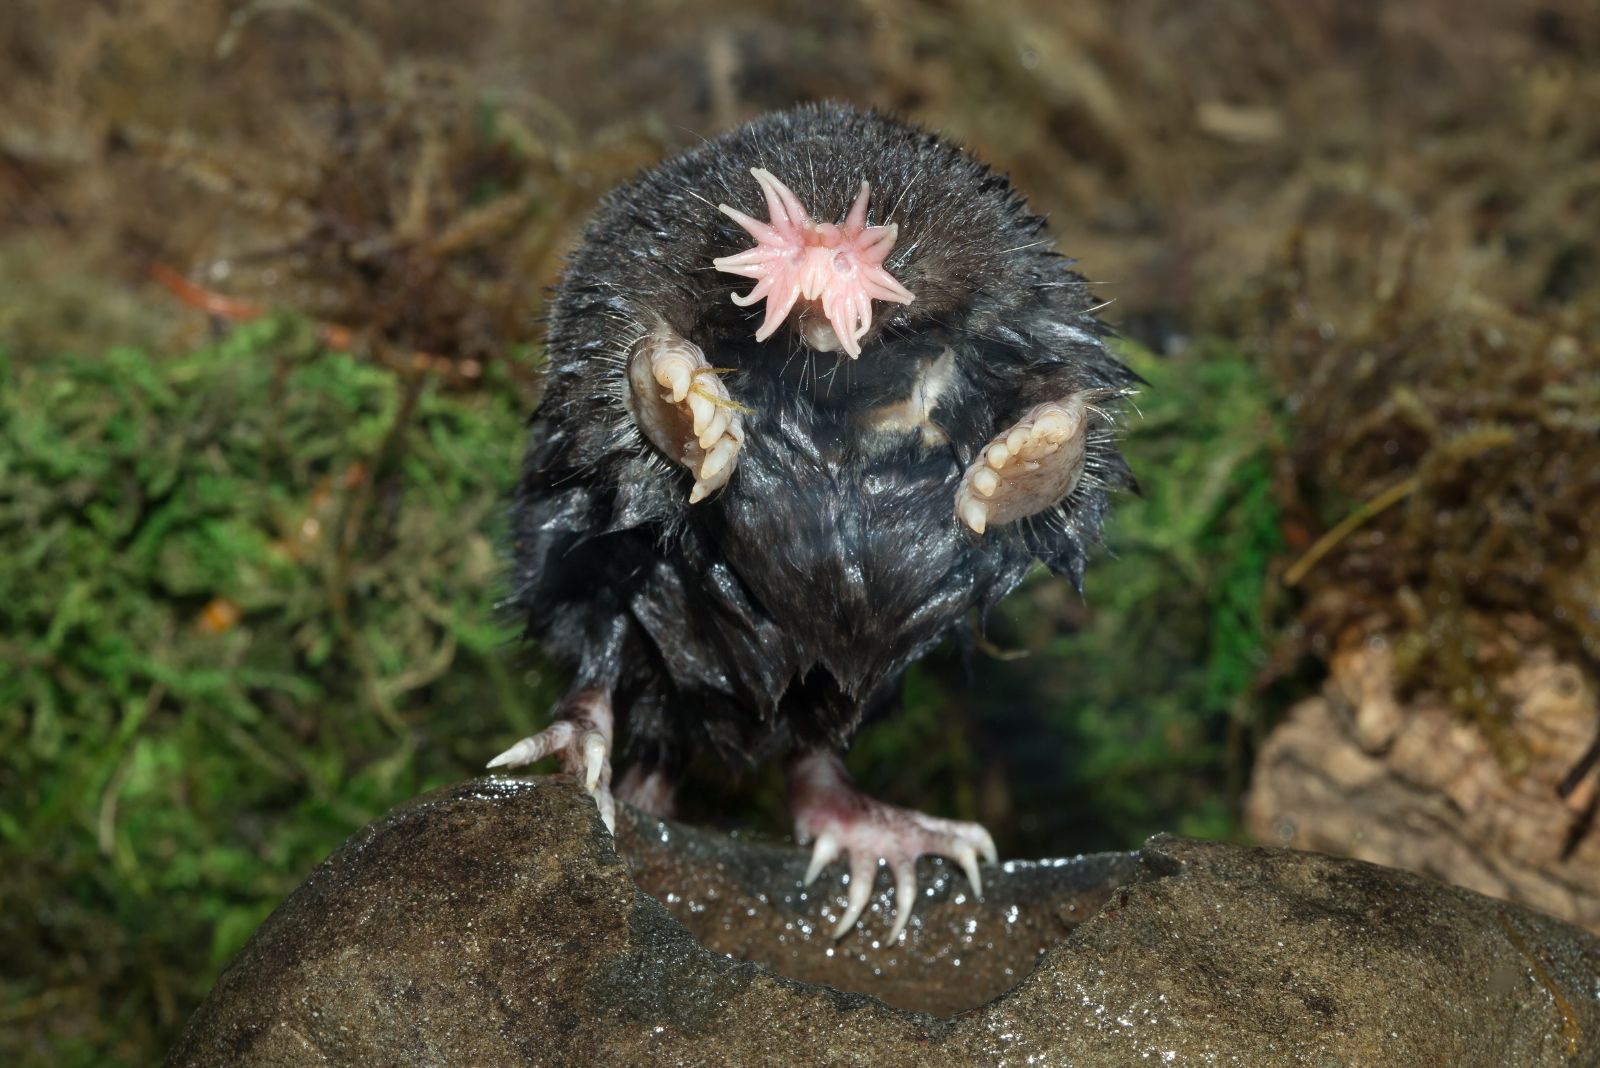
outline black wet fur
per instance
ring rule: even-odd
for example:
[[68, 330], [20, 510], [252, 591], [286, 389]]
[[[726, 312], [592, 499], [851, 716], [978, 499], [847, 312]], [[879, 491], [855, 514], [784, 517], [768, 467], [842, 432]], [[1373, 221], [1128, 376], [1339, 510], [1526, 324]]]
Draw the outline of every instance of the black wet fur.
[[[615, 693], [622, 756], [670, 769], [707, 742], [735, 765], [796, 745], [843, 748], [864, 717], [893, 705], [906, 667], [1016, 587], [1037, 558], [1078, 585], [1113, 489], [1133, 484], [1103, 413], [1113, 414], [1138, 378], [1107, 351], [1094, 297], [1005, 178], [926, 131], [847, 106], [818, 104], [766, 116], [669, 160], [606, 196], [557, 290], [550, 322], [548, 391], [535, 417], [514, 507], [512, 604], [526, 622], [526, 634], [576, 673], [575, 686], [606, 685]], [[899, 240], [885, 267], [917, 296], [909, 307], [878, 302], [860, 359], [810, 352], [786, 326], [763, 344], [753, 340], [763, 307], [738, 308], [728, 298], [754, 284], [713, 270], [711, 260], [749, 248], [749, 236], [716, 208], [725, 202], [761, 220], [768, 215], [751, 167], [765, 167], [793, 190], [815, 219], [841, 221], [864, 178], [872, 184], [870, 223], [898, 222]], [[663, 458], [633, 426], [623, 402], [631, 343], [661, 320], [702, 348], [746, 414], [746, 439], [729, 485], [690, 506], [691, 472]], [[1087, 389], [1100, 391], [1085, 477], [1062, 506], [976, 537], [953, 513], [963, 469], [990, 439], [1034, 405]], [[950, 442], [926, 447], [916, 431], [888, 441], [859, 427], [863, 411], [905, 398], [914, 373], [949, 347], [955, 353], [957, 380], [932, 415]]]

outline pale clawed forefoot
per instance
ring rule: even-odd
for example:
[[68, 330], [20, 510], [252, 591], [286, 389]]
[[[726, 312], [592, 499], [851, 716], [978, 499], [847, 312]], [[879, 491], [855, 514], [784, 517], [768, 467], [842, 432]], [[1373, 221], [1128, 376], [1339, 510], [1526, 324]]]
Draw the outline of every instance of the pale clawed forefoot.
[[557, 756], [566, 772], [576, 778], [595, 800], [607, 828], [615, 833], [615, 803], [611, 789], [611, 756], [614, 722], [610, 693], [599, 687], [585, 687], [570, 693], [557, 708], [557, 721], [541, 732], [523, 739], [490, 761], [486, 767], [513, 768], [536, 762], [548, 756]]
[[694, 504], [729, 482], [745, 438], [743, 409], [728, 393], [717, 370], [710, 365], [699, 347], [662, 324], [641, 337], [629, 356], [627, 407], [641, 433], [670, 460], [690, 469], [695, 479], [689, 499]]
[[794, 758], [787, 769], [797, 838], [802, 844], [813, 843], [813, 854], [804, 882], [808, 886], [833, 859], [847, 854], [850, 874], [846, 911], [832, 933], [837, 940], [853, 929], [870, 901], [880, 859], [889, 867], [895, 887], [895, 920], [887, 940], [890, 944], [900, 937], [910, 917], [917, 891], [916, 860], [922, 855], [950, 857], [963, 869], [977, 897], [983, 895], [978, 858], [992, 864], [998, 859], [991, 835], [979, 824], [938, 818], [878, 801], [860, 791], [851, 781], [839, 756], [827, 751], [813, 751]]
[[1087, 453], [1089, 407], [1084, 393], [1042, 404], [1028, 411], [1019, 421], [993, 438], [964, 473], [956, 494], [955, 515], [978, 535], [989, 527], [1009, 523], [1054, 507], [1070, 494], [1082, 476]]

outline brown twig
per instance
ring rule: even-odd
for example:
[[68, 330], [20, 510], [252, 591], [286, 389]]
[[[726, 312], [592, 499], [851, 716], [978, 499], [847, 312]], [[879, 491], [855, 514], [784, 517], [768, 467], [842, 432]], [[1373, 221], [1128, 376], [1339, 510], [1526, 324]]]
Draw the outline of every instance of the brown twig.
[[[255, 321], [266, 314], [266, 308], [258, 303], [217, 293], [198, 285], [174, 269], [158, 262], [150, 264], [148, 271], [151, 278], [187, 305], [224, 321], [239, 324]], [[483, 366], [476, 360], [454, 361], [422, 351], [392, 357], [379, 356], [377, 361], [395, 372], [421, 372], [440, 375], [457, 383], [474, 381], [481, 377]], [[357, 348], [357, 333], [349, 327], [325, 322], [315, 322], [318, 340], [331, 350], [353, 354]]]
[[1358, 507], [1320, 538], [1283, 575], [1284, 586], [1293, 587], [1328, 553], [1355, 530], [1370, 519], [1413, 493], [1420, 485], [1420, 477], [1413, 475], [1394, 485]]

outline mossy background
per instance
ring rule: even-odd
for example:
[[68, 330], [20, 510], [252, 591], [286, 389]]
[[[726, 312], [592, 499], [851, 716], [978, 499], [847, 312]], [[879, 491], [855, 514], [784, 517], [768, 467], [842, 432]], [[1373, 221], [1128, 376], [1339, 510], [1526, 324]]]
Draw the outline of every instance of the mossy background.
[[[540, 725], [562, 681], [498, 614], [501, 515], [538, 385], [543, 291], [600, 193], [696, 136], [793, 100], [840, 96], [893, 108], [947, 132], [1014, 176], [1105, 295], [1127, 359], [1151, 381], [1126, 429], [1143, 496], [1121, 501], [1083, 598], [1041, 574], [1001, 607], [973, 656], [945, 649], [912, 673], [904, 715], [863, 732], [850, 760], [863, 784], [891, 800], [987, 822], [1011, 857], [1130, 847], [1155, 830], [1234, 837], [1255, 744], [1291, 700], [1316, 688], [1324, 655], [1354, 632], [1394, 635], [1408, 688], [1450, 694], [1464, 717], [1504, 725], [1483, 651], [1508, 612], [1593, 670], [1600, 645], [1600, 56], [1600, 15], [1587, 3], [1044, 3], [668, 4], [426, 4], [19, 0], [0, 29], [0, 387], [0, 1063], [151, 1064], [255, 925], [342, 839], [402, 799], [478, 772], [487, 757]], [[781, 783], [770, 772], [728, 785], [702, 768], [686, 799], [695, 819], [783, 834]]]
[[318, 346], [305, 321], [283, 317], [245, 327], [194, 351], [0, 354], [0, 446], [6, 486], [0, 524], [5, 554], [1, 706], [18, 711], [0, 723], [6, 757], [0, 815], [8, 862], [0, 876], [10, 1034], [22, 1034], [39, 1018], [78, 1021], [74, 1033], [50, 1035], [52, 1063], [146, 1062], [212, 976], [327, 848], [402, 798], [468, 773], [496, 737], [536, 725], [548, 688], [531, 654], [517, 652], [492, 612], [499, 570], [493, 531], [517, 458], [522, 404], [505, 382], [451, 396]]

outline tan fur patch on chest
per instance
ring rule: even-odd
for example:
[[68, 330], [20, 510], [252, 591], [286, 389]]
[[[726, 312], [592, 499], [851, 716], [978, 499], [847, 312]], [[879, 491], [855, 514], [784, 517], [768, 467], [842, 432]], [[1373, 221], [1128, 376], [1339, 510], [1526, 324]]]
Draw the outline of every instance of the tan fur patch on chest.
[[923, 446], [931, 447], [945, 445], [949, 440], [944, 430], [933, 421], [932, 414], [944, 393], [955, 383], [955, 353], [947, 347], [938, 358], [926, 364], [914, 380], [910, 394], [904, 400], [871, 409], [862, 415], [862, 427], [871, 434], [901, 438], [910, 433], [920, 433]]

